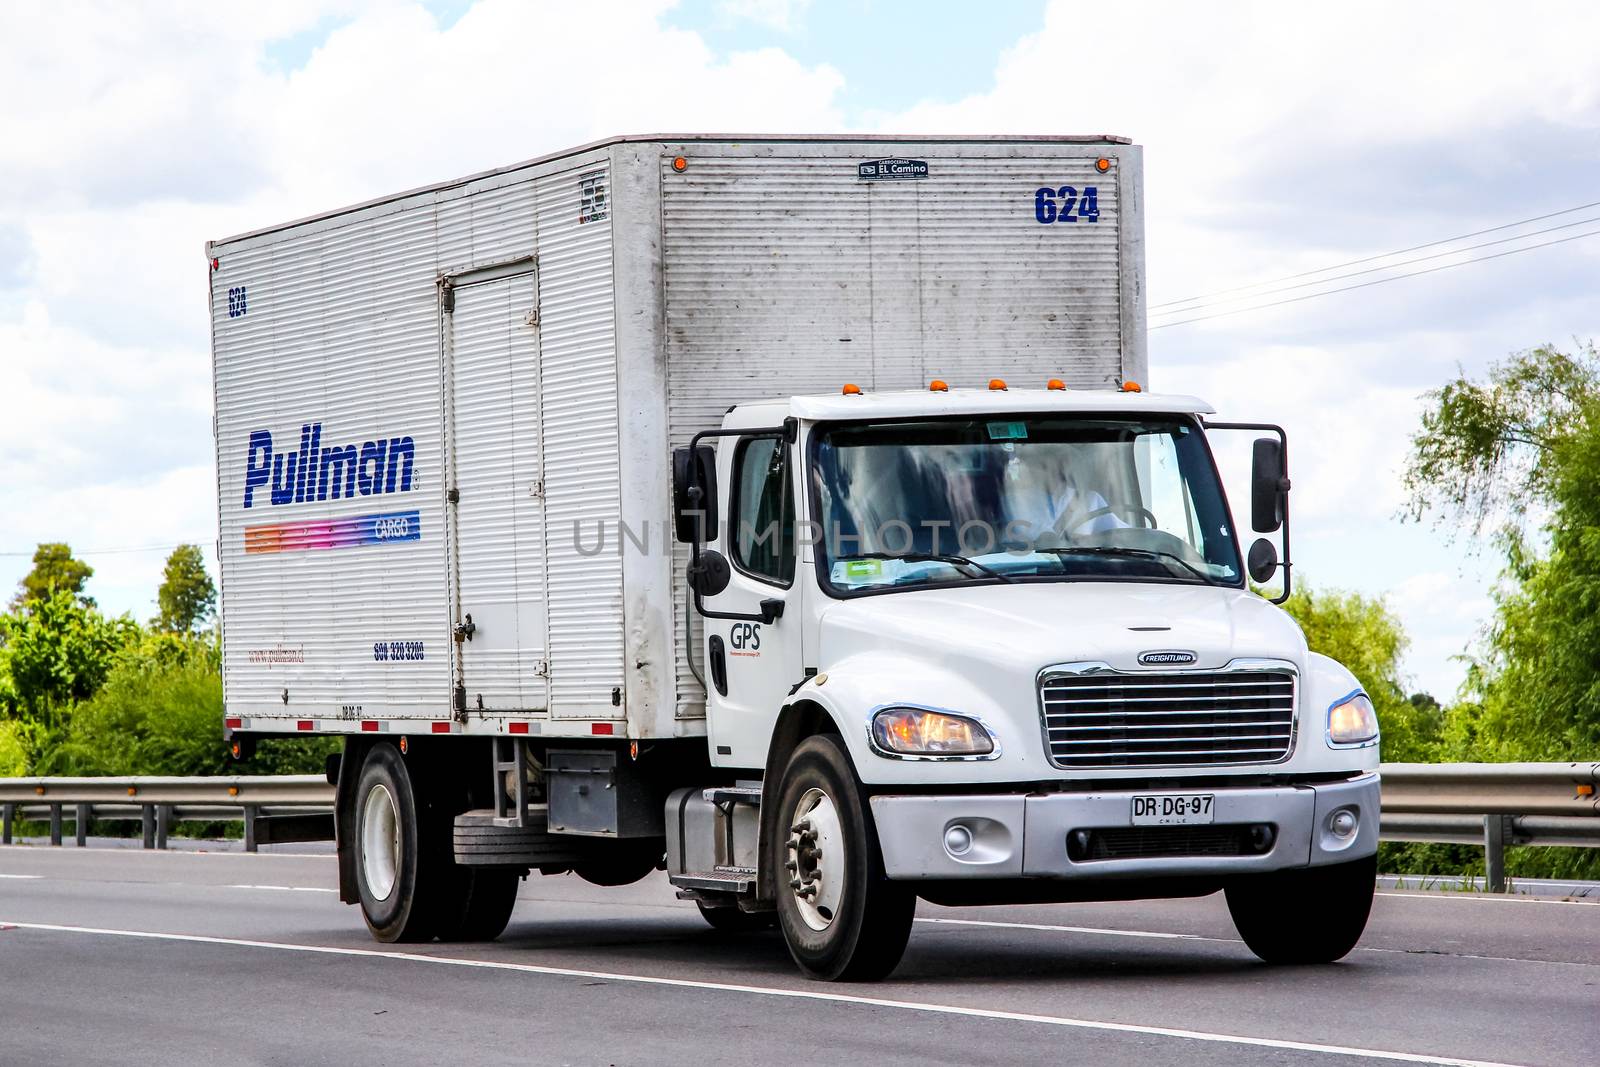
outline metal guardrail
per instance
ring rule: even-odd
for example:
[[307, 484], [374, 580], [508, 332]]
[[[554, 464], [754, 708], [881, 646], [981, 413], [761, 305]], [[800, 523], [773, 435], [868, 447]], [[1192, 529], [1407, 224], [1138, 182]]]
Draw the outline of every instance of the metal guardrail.
[[1565, 763], [1435, 764], [1383, 763], [1381, 836], [1390, 841], [1431, 842], [1479, 845], [1485, 848], [1486, 886], [1492, 893], [1506, 890], [1504, 851], [1510, 845], [1600, 847], [1600, 762]]
[[326, 839], [332, 837], [331, 816], [335, 792], [323, 776], [232, 776], [209, 777], [37, 778], [0, 779], [0, 843], [11, 844], [16, 817], [49, 819], [51, 845], [61, 845], [64, 819], [72, 818], [77, 845], [85, 846], [91, 819], [141, 821], [144, 847], [165, 849], [173, 821], [243, 821], [245, 851], [256, 852], [259, 843]]
[[[1385, 840], [1474, 844], [1486, 848], [1487, 883], [1492, 892], [1505, 890], [1504, 850], [1511, 845], [1551, 845], [1600, 847], [1600, 762], [1584, 763], [1423, 764], [1383, 763], [1381, 834]], [[85, 844], [90, 820], [138, 819], [143, 825], [145, 847], [165, 848], [171, 823], [179, 820], [244, 821], [247, 852], [268, 841], [302, 841], [330, 837], [334, 790], [322, 776], [260, 776], [0, 779], [0, 836], [10, 844], [15, 817], [47, 816], [52, 844], [61, 844], [63, 822], [70, 810], [79, 846]]]

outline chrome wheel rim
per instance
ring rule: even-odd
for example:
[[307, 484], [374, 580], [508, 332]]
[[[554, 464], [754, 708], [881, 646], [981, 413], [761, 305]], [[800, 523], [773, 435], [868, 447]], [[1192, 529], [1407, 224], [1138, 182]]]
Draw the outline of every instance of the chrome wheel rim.
[[811, 788], [804, 793], [795, 807], [790, 823], [786, 862], [790, 891], [801, 919], [812, 929], [819, 932], [827, 930], [837, 916], [845, 881], [845, 846], [843, 829], [838, 810], [831, 798], [819, 788]]
[[363, 873], [368, 889], [377, 901], [387, 900], [394, 888], [398, 866], [400, 846], [397, 808], [390, 792], [382, 783], [372, 786], [367, 795], [363, 810], [361, 839]]

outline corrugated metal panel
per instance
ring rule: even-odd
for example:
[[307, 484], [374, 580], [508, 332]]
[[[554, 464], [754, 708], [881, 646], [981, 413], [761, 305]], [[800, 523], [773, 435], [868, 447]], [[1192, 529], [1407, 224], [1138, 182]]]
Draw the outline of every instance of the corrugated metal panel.
[[459, 285], [453, 289], [453, 310], [447, 317], [452, 482], [460, 497], [453, 507], [458, 613], [471, 616], [474, 633], [457, 648], [462, 658], [460, 682], [464, 687], [469, 711], [531, 710], [547, 708], [546, 679], [545, 543], [539, 412], [539, 351], [536, 325], [529, 319], [538, 302], [536, 275], [531, 271], [517, 276]]
[[[672, 444], [685, 444], [696, 430], [719, 426], [728, 405], [783, 394], [835, 391], [849, 381], [868, 389], [916, 388], [937, 376], [955, 385], [978, 385], [996, 376], [1033, 388], [1056, 376], [1075, 388], [1109, 388], [1121, 381], [1123, 354], [1117, 154], [1104, 175], [1094, 168], [1101, 149], [1039, 144], [897, 145], [929, 163], [926, 180], [865, 182], [857, 177], [858, 145], [694, 146], [684, 173], [671, 169], [672, 146], [661, 157], [666, 352], [669, 370], [669, 416]], [[1099, 219], [1043, 224], [1034, 212], [1037, 188], [1095, 187]], [[697, 714], [704, 695], [678, 655], [679, 715]], [[679, 551], [674, 573], [683, 573], [684, 553]], [[681, 584], [675, 611], [683, 617]]]
[[[606, 183], [606, 169], [594, 167], [547, 176], [537, 182], [540, 282], [541, 409], [544, 427], [550, 653], [550, 707], [553, 718], [622, 719], [625, 709], [612, 703], [612, 690], [624, 683], [622, 561], [616, 547], [620, 494], [617, 378], [610, 219], [584, 215], [586, 181], [592, 206], [594, 182]], [[605, 551], [594, 553], [595, 537], [603, 525], [608, 535]]]
[[[258, 718], [433, 716], [448, 707], [448, 636], [440, 471], [438, 327], [431, 213], [411, 219], [393, 215], [318, 234], [289, 235], [277, 243], [226, 255], [212, 277], [216, 375], [225, 698], [230, 712]], [[275, 462], [300, 451], [303, 425], [320, 426], [316, 472], [320, 477], [324, 450], [352, 448], [359, 467], [363, 450], [405, 438], [412, 455], [409, 487], [398, 468], [392, 493], [370, 481], [379, 464], [371, 455], [351, 497], [349, 464], [330, 465], [326, 495], [273, 505], [271, 480], [251, 487], [251, 508], [243, 507], [248, 466], [264, 466], [265, 449], [250, 447], [252, 433], [269, 433]], [[245, 314], [229, 317], [228, 291], [246, 290]]]

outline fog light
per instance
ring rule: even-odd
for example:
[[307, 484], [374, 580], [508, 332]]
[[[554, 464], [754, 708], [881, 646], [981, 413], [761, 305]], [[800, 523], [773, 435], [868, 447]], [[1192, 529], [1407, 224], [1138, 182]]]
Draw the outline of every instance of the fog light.
[[1092, 834], [1089, 830], [1080, 829], [1070, 832], [1067, 839], [1067, 849], [1069, 859], [1075, 862], [1082, 862], [1089, 858], [1092, 845]]
[[953, 856], [962, 856], [971, 850], [973, 841], [971, 832], [967, 827], [958, 824], [950, 827], [945, 831], [944, 842], [947, 852]]
[[1356, 832], [1359, 822], [1358, 816], [1354, 810], [1349, 808], [1343, 808], [1334, 812], [1329, 819], [1328, 825], [1331, 832], [1341, 838], [1348, 838]]
[[1270, 851], [1275, 840], [1275, 831], [1273, 826], [1269, 824], [1255, 824], [1250, 827], [1249, 834], [1251, 848], [1258, 853], [1264, 853]]

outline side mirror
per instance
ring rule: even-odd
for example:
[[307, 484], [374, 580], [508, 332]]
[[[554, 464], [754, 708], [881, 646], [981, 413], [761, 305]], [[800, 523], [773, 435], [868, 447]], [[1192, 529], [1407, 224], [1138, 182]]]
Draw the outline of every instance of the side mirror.
[[1251, 579], [1258, 584], [1264, 584], [1273, 577], [1279, 566], [1277, 551], [1272, 543], [1265, 538], [1258, 538], [1248, 550], [1246, 566]]
[[[1260, 438], [1253, 442], [1251, 493], [1252, 528], [1259, 533], [1270, 533], [1282, 528], [1286, 509], [1284, 505], [1289, 486], [1280, 442], [1270, 438]], [[1256, 551], [1253, 545], [1251, 552], [1252, 559]]]
[[715, 465], [715, 451], [710, 445], [701, 445], [692, 456], [688, 446], [675, 449], [673, 453], [673, 499], [675, 538], [683, 543], [703, 543], [713, 540], [718, 523]]
[[687, 571], [687, 580], [691, 590], [703, 597], [715, 596], [727, 588], [731, 579], [731, 567], [725, 556], [713, 549], [701, 549], [698, 553], [697, 559], [691, 561]]

